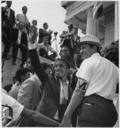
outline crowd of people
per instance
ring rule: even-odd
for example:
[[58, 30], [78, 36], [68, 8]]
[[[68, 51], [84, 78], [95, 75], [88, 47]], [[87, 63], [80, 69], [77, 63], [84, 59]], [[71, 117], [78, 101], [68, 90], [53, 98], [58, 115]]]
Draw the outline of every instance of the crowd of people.
[[[2, 8], [2, 42], [4, 45], [4, 49], [2, 55], [2, 60], [10, 59], [7, 57], [11, 47], [12, 47], [12, 65], [16, 65], [17, 56], [18, 50], [20, 47], [21, 55], [21, 62], [20, 66], [16, 72], [14, 78], [13, 84], [10, 89], [4, 88], [7, 92], [3, 91], [2, 103], [5, 111], [5, 107], [8, 107], [12, 109], [12, 115], [9, 111], [9, 118], [5, 118], [3, 126], [11, 120], [9, 126], [20, 126], [24, 127], [35, 126], [64, 126], [68, 127], [71, 126], [75, 127], [78, 126], [87, 127], [91, 126], [100, 127], [109, 127], [114, 126], [117, 120], [118, 115], [115, 107], [113, 103], [114, 96], [118, 91], [118, 85], [119, 81], [118, 72], [118, 41], [111, 43], [111, 45], [106, 48], [101, 50], [101, 45], [99, 40], [97, 37], [90, 35], [86, 35], [82, 38], [76, 35], [77, 29], [71, 23], [68, 27], [68, 31], [64, 31], [60, 36], [60, 43], [57, 39], [58, 33], [57, 31], [48, 30], [49, 26], [47, 22], [43, 23], [43, 27], [38, 30], [37, 25], [37, 20], [32, 20], [32, 24], [30, 24], [27, 14], [28, 9], [26, 5], [22, 7], [22, 14], [17, 14], [15, 18], [15, 11], [11, 9], [12, 1], [6, 1], [6, 6]], [[40, 57], [41, 56], [47, 59], [52, 60], [53, 63], [50, 64], [41, 62]]]

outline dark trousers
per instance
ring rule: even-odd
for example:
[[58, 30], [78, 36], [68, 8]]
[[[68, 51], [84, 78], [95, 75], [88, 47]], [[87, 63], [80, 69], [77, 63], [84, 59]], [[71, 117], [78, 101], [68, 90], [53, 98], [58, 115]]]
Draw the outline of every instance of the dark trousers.
[[24, 47], [20, 45], [20, 47], [15, 41], [13, 44], [13, 52], [12, 50], [13, 61], [16, 61], [18, 51], [19, 47], [21, 52], [22, 58], [22, 64], [24, 64], [27, 59], [28, 52], [27, 48]]
[[83, 100], [82, 104], [80, 104], [78, 118], [78, 126], [81, 127], [113, 127], [117, 120], [117, 112], [113, 103], [111, 100], [108, 100], [102, 97], [95, 94], [93, 94], [93, 95], [85, 97]]
[[12, 41], [12, 28], [5, 27], [3, 28], [2, 29], [2, 41], [4, 45], [4, 50], [2, 56], [4, 58], [6, 58], [9, 52]]

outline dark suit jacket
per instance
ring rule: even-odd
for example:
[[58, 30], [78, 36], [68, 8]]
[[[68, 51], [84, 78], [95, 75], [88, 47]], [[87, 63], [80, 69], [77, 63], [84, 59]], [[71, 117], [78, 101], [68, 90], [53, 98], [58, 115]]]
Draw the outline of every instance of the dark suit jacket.
[[[41, 100], [37, 109], [37, 111], [41, 112], [42, 113], [51, 118], [54, 118], [55, 115], [57, 110], [59, 109], [60, 92], [60, 85], [58, 81], [53, 77], [49, 78], [43, 69], [39, 61], [38, 55], [37, 54], [36, 49], [32, 49], [34, 50], [30, 50], [30, 56], [32, 65], [34, 69], [34, 70], [42, 82], [43, 88], [43, 92]], [[68, 91], [69, 95], [69, 100], [72, 94], [72, 90], [70, 86], [69, 87]]]
[[[23, 31], [21, 35], [21, 42], [20, 46], [25, 46], [27, 49], [28, 43], [27, 34]], [[16, 27], [15, 29], [14, 27], [12, 35], [12, 39], [13, 43], [16, 43], [18, 38], [19, 31]]]
[[10, 17], [7, 17], [6, 15], [6, 11], [5, 7], [2, 7], [2, 24], [4, 21], [9, 28], [13, 28], [13, 26], [15, 23], [15, 14], [14, 10], [10, 9]]

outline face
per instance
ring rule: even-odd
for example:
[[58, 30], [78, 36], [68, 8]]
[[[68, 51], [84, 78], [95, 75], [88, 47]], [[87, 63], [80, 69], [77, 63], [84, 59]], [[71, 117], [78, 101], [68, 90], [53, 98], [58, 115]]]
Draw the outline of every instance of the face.
[[81, 45], [80, 50], [81, 59], [83, 60], [91, 56], [93, 52], [93, 48], [86, 44], [85, 45]]
[[26, 63], [26, 68], [30, 69], [32, 67], [31, 63], [32, 62], [28, 59]]
[[48, 29], [48, 24], [47, 23], [43, 25], [44, 30], [45, 29]]
[[12, 4], [12, 1], [7, 1], [7, 7], [9, 7], [10, 8]]
[[55, 77], [62, 78], [66, 77], [67, 72], [67, 68], [65, 62], [59, 60], [58, 59], [55, 63], [54, 69]]
[[27, 7], [23, 7], [22, 12], [24, 13], [22, 14], [27, 14]]
[[60, 52], [60, 56], [63, 58], [69, 57], [70, 55], [70, 53], [69, 48], [65, 47], [62, 47]]
[[37, 21], [35, 19], [34, 21], [33, 19], [32, 24], [36, 26], [37, 25]]
[[50, 77], [52, 73], [52, 69], [48, 67], [45, 71]]

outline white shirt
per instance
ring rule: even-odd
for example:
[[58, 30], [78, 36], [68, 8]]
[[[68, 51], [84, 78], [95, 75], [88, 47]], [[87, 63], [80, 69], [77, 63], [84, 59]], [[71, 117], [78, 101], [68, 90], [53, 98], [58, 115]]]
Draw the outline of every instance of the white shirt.
[[84, 60], [77, 72], [76, 75], [79, 79], [80, 78], [84, 79], [88, 81], [88, 87], [86, 91], [85, 96], [88, 96], [95, 93], [107, 99], [113, 100], [115, 95], [116, 90], [116, 86], [118, 82], [119, 78], [118, 76], [118, 72], [119, 72], [117, 67], [111, 62], [105, 58], [100, 56], [99, 53], [94, 53], [92, 56]]
[[63, 84], [60, 80], [60, 104], [64, 104], [64, 102], [68, 100], [68, 86], [69, 82], [67, 80], [66, 83]]
[[17, 43], [20, 45], [21, 43], [21, 39], [22, 31], [19, 30], [18, 35]]
[[24, 106], [20, 104], [20, 103], [10, 96], [3, 92], [5, 91], [2, 91], [2, 92], [2, 105], [7, 105], [12, 108], [13, 112], [13, 119], [15, 119], [15, 120], [19, 117], [22, 112], [24, 108]]

